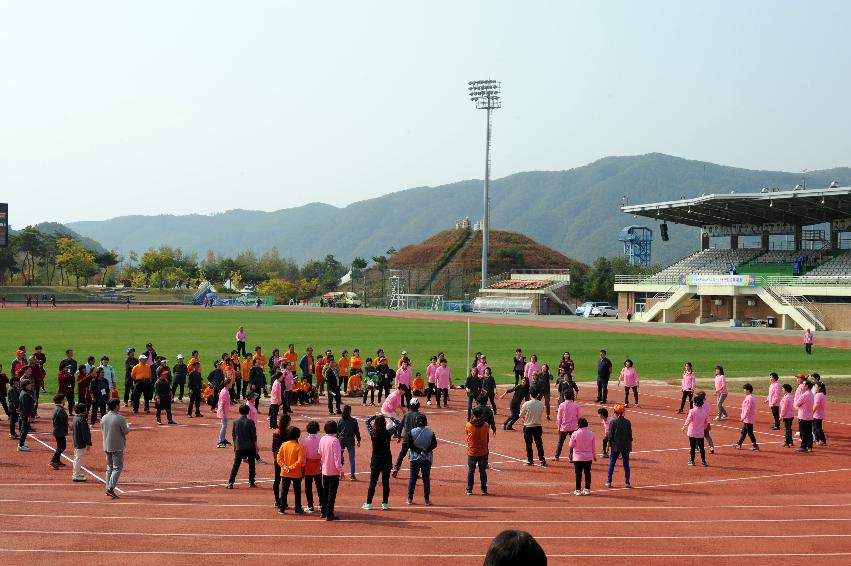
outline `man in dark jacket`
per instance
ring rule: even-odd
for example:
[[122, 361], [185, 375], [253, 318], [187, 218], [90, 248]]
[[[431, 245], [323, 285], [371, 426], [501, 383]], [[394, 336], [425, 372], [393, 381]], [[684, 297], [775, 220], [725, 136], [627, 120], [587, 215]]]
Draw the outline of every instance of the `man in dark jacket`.
[[335, 360], [333, 355], [328, 355], [326, 365], [323, 371], [327, 393], [328, 409], [330, 415], [334, 415], [333, 405], [336, 401], [336, 414], [342, 414], [341, 407], [341, 394], [339, 380], [339, 367]]
[[31, 450], [25, 443], [27, 435], [30, 429], [30, 421], [34, 415], [35, 405], [35, 401], [32, 392], [32, 382], [28, 379], [22, 379], [19, 397], [18, 411], [21, 429], [20, 432], [19, 444], [17, 450], [25, 452]]
[[72, 474], [72, 481], [77, 482], [82, 482], [86, 481], [86, 476], [82, 475], [81, 471], [83, 464], [85, 454], [91, 451], [92, 442], [90, 429], [87, 423], [85, 412], [85, 405], [79, 404], [75, 407], [76, 414], [73, 420], [72, 426], [74, 451], [75, 459]]
[[613, 409], [616, 417], [610, 422], [607, 436], [609, 440], [610, 452], [606, 487], [611, 487], [613, 473], [618, 457], [622, 457], [625, 476], [625, 487], [631, 488], [630, 477], [629, 455], [632, 449], [632, 443], [633, 439], [632, 435], [631, 422], [623, 416], [625, 411], [625, 406], [621, 404], [616, 404]]
[[[172, 381], [172, 398], [176, 395], [178, 395], [178, 400], [182, 403], [184, 392], [184, 388], [189, 370], [184, 361], [184, 358], [182, 354], [178, 354], [176, 364], [172, 369], [173, 380]], [[179, 396], [177, 392], [179, 386]]]
[[69, 431], [69, 421], [68, 414], [64, 407], [65, 398], [63, 394], [58, 394], [54, 396], [54, 402], [55, 406], [52, 418], [53, 435], [56, 443], [56, 447], [53, 456], [49, 465], [52, 469], [57, 470], [66, 464], [61, 462], [61, 457], [66, 448], [67, 444], [66, 438]]
[[361, 438], [358, 421], [351, 417], [351, 406], [344, 404], [342, 412], [342, 417], [338, 422], [338, 430], [337, 434], [338, 440], [341, 446], [341, 452], [348, 450], [350, 466], [350, 478], [356, 481], [355, 456], [356, 452], [355, 447], [359, 447], [361, 442]]
[[172, 417], [172, 396], [171, 387], [167, 377], [169, 372], [164, 372], [159, 375], [155, 385], [156, 413], [156, 418], [157, 424], [162, 425], [161, 418], [161, 412], [165, 410], [168, 424], [177, 424]]
[[188, 411], [188, 415], [191, 419], [193, 416], [193, 406], [194, 408], [194, 417], [203, 417], [200, 411], [201, 395], [203, 384], [203, 379], [200, 372], [198, 371], [199, 363], [194, 361], [188, 375], [189, 402]]
[[250, 370], [248, 376], [249, 392], [256, 392], [258, 396], [254, 398], [255, 408], [259, 408], [259, 396], [265, 390], [266, 384], [266, 377], [262, 362], [258, 357], [253, 360], [253, 365]]
[[211, 406], [215, 408], [218, 404], [219, 393], [223, 387], [225, 378], [224, 374], [221, 368], [221, 361], [217, 360], [215, 363], [214, 370], [210, 372], [207, 379], [214, 392], [211, 398]]
[[239, 409], [240, 417], [233, 423], [232, 432], [232, 438], [235, 452], [234, 457], [234, 461], [226, 488], [232, 490], [241, 462], [246, 459], [249, 467], [249, 486], [255, 488], [255, 460], [257, 437], [257, 433], [255, 423], [248, 418], [249, 409], [247, 405], [241, 405]]
[[131, 375], [133, 368], [138, 364], [138, 360], [135, 355], [135, 349], [131, 347], [127, 351], [127, 357], [124, 362], [125, 366], [124, 401], [124, 406], [128, 407], [132, 392], [134, 388], [134, 382]]
[[471, 413], [474, 401], [479, 395], [482, 390], [482, 381], [479, 377], [472, 375], [468, 375], [465, 384], [465, 388], [467, 392], [467, 420], [469, 421], [471, 417]]
[[412, 398], [402, 422], [402, 426], [397, 432], [397, 441], [402, 438], [402, 445], [397, 457], [394, 467], [391, 473], [392, 477], [396, 478], [406, 455], [408, 455], [409, 449], [407, 441], [408, 435], [411, 430], [416, 427], [417, 418], [419, 414], [420, 403], [418, 398]]
[[90, 421], [93, 426], [96, 422], [99, 409], [101, 418], [106, 415], [106, 408], [110, 393], [110, 387], [109, 383], [104, 376], [102, 368], [96, 368], [95, 375], [89, 383], [89, 393], [91, 414]]

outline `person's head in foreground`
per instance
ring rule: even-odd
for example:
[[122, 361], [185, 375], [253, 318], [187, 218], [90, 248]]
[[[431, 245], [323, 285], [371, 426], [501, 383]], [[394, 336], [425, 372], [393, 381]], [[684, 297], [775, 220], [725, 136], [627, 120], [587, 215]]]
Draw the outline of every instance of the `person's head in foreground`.
[[490, 544], [482, 566], [546, 566], [547, 562], [546, 554], [538, 542], [527, 532], [515, 530], [506, 530], [497, 535]]

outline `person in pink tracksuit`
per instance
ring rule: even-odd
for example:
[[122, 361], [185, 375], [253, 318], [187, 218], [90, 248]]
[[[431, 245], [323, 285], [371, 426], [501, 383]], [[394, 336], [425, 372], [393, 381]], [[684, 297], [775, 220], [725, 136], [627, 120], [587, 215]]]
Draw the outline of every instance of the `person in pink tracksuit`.
[[823, 429], [823, 420], [826, 415], [826, 386], [822, 383], [818, 383], [817, 387], [818, 391], [814, 396], [813, 411], [813, 435], [816, 443], [820, 445], [826, 445], [826, 438]]
[[451, 371], [445, 358], [439, 358], [439, 367], [435, 370], [434, 379], [437, 390], [436, 399], [436, 403], [439, 408], [441, 405], [441, 395], [443, 398], [443, 406], [446, 407], [448, 405], [449, 391], [451, 384]]
[[695, 377], [691, 362], [686, 362], [682, 376], [681, 392], [682, 390], [681, 404], [677, 412], [679, 414], [683, 413], [686, 400], [688, 400], [690, 409], [693, 408], [693, 394], [695, 386]]
[[773, 372], [768, 375], [770, 375], [770, 382], [767, 397], [764, 402], [768, 404], [774, 419], [774, 423], [770, 430], [780, 430], [780, 418], [781, 386], [779, 382], [779, 377], [777, 373]]
[[749, 437], [752, 443], [752, 450], [758, 451], [759, 449], [753, 430], [756, 417], [756, 405], [752, 394], [754, 389], [751, 384], [747, 383], [742, 386], [745, 396], [742, 403], [741, 412], [742, 431], [738, 442], [735, 448], [740, 449], [744, 441], [746, 436]]
[[537, 356], [534, 354], [530, 356], [530, 361], [525, 365], [524, 372], [524, 377], [528, 378], [530, 383], [533, 381], [532, 376], [536, 375], [541, 373], [541, 366], [537, 362]]
[[427, 388], [426, 392], [427, 400], [427, 405], [431, 405], [431, 398], [435, 391], [436, 387], [435, 382], [435, 373], [439, 365], [437, 356], [432, 355], [430, 359], [430, 364], [426, 367], [427, 383]]
[[780, 416], [784, 424], [785, 438], [783, 447], [793, 447], [793, 438], [792, 423], [795, 415], [792, 394], [792, 388], [790, 384], [786, 383], [782, 387], [784, 394], [780, 402]]
[[219, 393], [218, 402], [216, 410], [216, 417], [220, 419], [221, 423], [221, 427], [219, 433], [218, 448], [225, 448], [230, 442], [226, 439], [231, 401], [229, 390], [230, 384], [230, 380], [226, 379], [223, 387]]
[[269, 425], [272, 430], [278, 428], [278, 416], [282, 402], [282, 388], [283, 374], [278, 373], [273, 381], [270, 394], [268, 415], [269, 417]]
[[387, 396], [381, 406], [381, 413], [388, 418], [397, 416], [397, 412], [401, 410], [403, 396], [405, 395], [407, 387], [403, 384], [401, 384], [394, 391]]
[[395, 384], [397, 388], [401, 385], [405, 385], [407, 389], [402, 400], [402, 406], [408, 406], [411, 396], [411, 392], [413, 384], [413, 372], [411, 367], [409, 358], [403, 357], [399, 366], [396, 372], [396, 382]]
[[[553, 460], [558, 463], [565, 439], [571, 436], [578, 428], [578, 421], [580, 413], [579, 405], [574, 400], [574, 392], [569, 389], [565, 395], [565, 399], [559, 406], [557, 412], [557, 424], [559, 432], [557, 446]], [[571, 463], [573, 460], [573, 449], [569, 447], [569, 451], [568, 458]]]
[[719, 365], [715, 367], [715, 388], [717, 411], [715, 420], [718, 421], [728, 418], [728, 414], [723, 404], [728, 395], [728, 390], [726, 377], [722, 366]]
[[624, 366], [621, 371], [618, 380], [618, 388], [623, 380], [625, 398], [624, 403], [625, 407], [629, 408], [629, 395], [630, 389], [632, 389], [636, 406], [640, 408], [638, 394], [639, 377], [631, 359], [625, 359]]
[[323, 490], [322, 510], [321, 517], [328, 521], [332, 521], [338, 518], [334, 513], [334, 507], [341, 474], [343, 469], [342, 460], [342, 451], [340, 443], [337, 437], [337, 422], [332, 420], [325, 423], [324, 428], [325, 435], [320, 440], [319, 445]]
[[811, 391], [813, 383], [806, 379], [803, 383], [803, 391], [794, 402], [794, 406], [797, 410], [797, 414], [801, 444], [797, 452], [811, 452], [813, 440], [813, 419], [814, 397]]
[[695, 406], [689, 412], [681, 429], [686, 431], [689, 439], [690, 447], [690, 459], [687, 464], [693, 467], [696, 448], [699, 448], [702, 464], [703, 466], [707, 466], [705, 454], [704, 441], [705, 433], [706, 429], [709, 424], [709, 418], [708, 413], [704, 406], [704, 400], [702, 396], [695, 398]]
[[[592, 461], [596, 461], [595, 444], [595, 436], [588, 426], [588, 420], [581, 416], [577, 421], [578, 429], [570, 436], [569, 447], [573, 452], [573, 461], [575, 469], [576, 488], [574, 492], [575, 496], [584, 495], [590, 495], [591, 475], [591, 467]], [[583, 473], [584, 474], [585, 484], [584, 490], [581, 490]]]

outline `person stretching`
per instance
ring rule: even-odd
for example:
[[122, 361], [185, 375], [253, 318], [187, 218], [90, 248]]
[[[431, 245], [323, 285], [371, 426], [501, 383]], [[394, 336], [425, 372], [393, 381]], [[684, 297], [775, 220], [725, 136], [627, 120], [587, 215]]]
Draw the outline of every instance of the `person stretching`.
[[[366, 501], [361, 508], [367, 510], [371, 509], [373, 499], [379, 476], [381, 476], [382, 486], [382, 510], [388, 510], [390, 487], [390, 476], [392, 461], [392, 455], [390, 449], [390, 438], [400, 430], [400, 421], [394, 417], [387, 417], [379, 413], [368, 418], [365, 424], [368, 433], [372, 441], [372, 454], [370, 462], [370, 477]], [[387, 418], [393, 422], [393, 427], [388, 430], [387, 426]]]
[[504, 430], [514, 430], [513, 425], [520, 417], [520, 411], [521, 405], [525, 400], [529, 399], [529, 380], [523, 376], [519, 384], [505, 391], [500, 397], [501, 400], [509, 393], [513, 394], [509, 407], [510, 411], [510, 415], [502, 425]]
[[[559, 432], [558, 442], [553, 460], [558, 462], [560, 457], [565, 439], [569, 438], [578, 428], [578, 422], [580, 411], [579, 405], [574, 402], [574, 391], [568, 390], [565, 395], [565, 400], [560, 403], [557, 413], [557, 424]], [[573, 450], [569, 449], [568, 459], [571, 463]]]

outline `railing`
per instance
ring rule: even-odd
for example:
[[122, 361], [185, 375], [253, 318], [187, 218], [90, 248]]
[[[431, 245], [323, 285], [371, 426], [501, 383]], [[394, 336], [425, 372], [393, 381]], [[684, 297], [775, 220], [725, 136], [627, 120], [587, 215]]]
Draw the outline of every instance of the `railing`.
[[483, 288], [487, 288], [498, 282], [505, 280], [510, 278], [511, 274], [510, 272], [505, 272], [488, 277], [486, 282], [487, 284], [482, 286]]
[[[803, 286], [824, 286], [851, 287], [851, 275], [813, 276], [757, 276], [756, 281], [756, 286], [782, 286], [786, 287]], [[627, 275], [615, 275], [615, 284], [636, 285], [680, 285], [680, 275], [662, 276]]]

